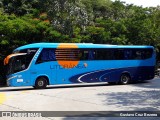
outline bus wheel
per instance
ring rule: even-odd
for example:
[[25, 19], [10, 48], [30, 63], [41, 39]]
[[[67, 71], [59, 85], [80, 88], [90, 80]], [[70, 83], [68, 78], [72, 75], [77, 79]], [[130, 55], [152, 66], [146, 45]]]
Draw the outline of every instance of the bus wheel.
[[123, 85], [124, 85], [128, 84], [131, 80], [130, 76], [127, 74], [122, 74], [120, 78], [120, 79], [119, 83]]
[[46, 88], [47, 84], [47, 79], [44, 77], [39, 77], [36, 81], [34, 88], [38, 89], [42, 89]]

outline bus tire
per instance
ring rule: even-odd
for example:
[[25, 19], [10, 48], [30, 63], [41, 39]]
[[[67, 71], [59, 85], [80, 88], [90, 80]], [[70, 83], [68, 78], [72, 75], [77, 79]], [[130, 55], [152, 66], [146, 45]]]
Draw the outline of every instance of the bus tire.
[[130, 75], [126, 73], [123, 73], [120, 78], [119, 83], [119, 84], [124, 85], [129, 84], [131, 80]]
[[35, 84], [34, 88], [39, 89], [45, 89], [47, 85], [47, 79], [44, 77], [38, 77], [35, 83]]

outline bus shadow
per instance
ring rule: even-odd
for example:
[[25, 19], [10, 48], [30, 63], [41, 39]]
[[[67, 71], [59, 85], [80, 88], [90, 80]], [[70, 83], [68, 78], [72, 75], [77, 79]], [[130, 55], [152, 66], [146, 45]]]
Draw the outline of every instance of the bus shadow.
[[[23, 91], [34, 90], [34, 88], [15, 88], [3, 89], [1, 91], [1, 87], [0, 90], [0, 92], [10, 92], [19, 91]], [[3, 88], [4, 88], [4, 87], [3, 86]]]
[[[8, 88], [5, 86], [1, 86], [0, 88], [0, 92], [7, 92], [22, 91], [35, 90], [39, 90], [37, 91], [41, 90], [56, 89], [69, 88], [73, 88], [88, 87], [94, 87], [109, 86], [118, 86], [114, 84], [112, 85], [113, 84], [103, 83], [104, 84], [100, 83], [102, 84], [98, 83], [98, 84], [96, 83], [94, 84], [81, 84], [77, 85], [79, 84], [73, 85], [75, 84], [69, 85], [55, 85], [47, 86], [47, 88], [45, 89], [35, 89], [32, 87], [23, 87], [25, 88], [21, 87], [13, 87], [15, 88], [11, 87], [13, 88], [8, 87]], [[152, 81], [140, 81], [135, 83], [129, 84], [129, 85], [141, 87], [149, 87], [154, 88], [152, 87], [156, 88], [156, 87], [149, 84], [151, 84], [150, 82]], [[156, 86], [159, 87], [159, 85]]]
[[68, 88], [72, 88], [87, 87], [96, 87], [100, 86], [98, 87], [103, 86], [113, 86], [111, 85], [110, 85], [106, 83], [107, 84], [96, 84], [88, 85], [90, 84], [86, 85], [65, 85], [59, 86], [61, 85], [55, 86], [57, 85], [53, 86], [49, 86], [45, 89], [35, 89], [30, 87], [29, 89], [28, 87], [26, 88], [27, 87], [23, 88], [22, 87], [20, 88], [16, 87], [14, 88], [0, 87], [0, 92], [7, 92], [22, 91], [35, 90], [39, 90], [37, 91], [41, 90], [56, 89]]
[[155, 78], [151, 80], [141, 81], [136, 83], [130, 84], [133, 86], [143, 88], [147, 88], [154, 89], [152, 88], [156, 89], [160, 89], [160, 78]]
[[[128, 110], [131, 109], [129, 110], [145, 111], [158, 111], [160, 110], [159, 105], [160, 107], [160, 100], [159, 102], [160, 97], [160, 93], [159, 90], [154, 90], [150, 91], [150, 90], [139, 91], [133, 90], [135, 91], [127, 92], [116, 92], [108, 93], [98, 94], [98, 96], [105, 97], [105, 100], [103, 101], [104, 105], [113, 106], [114, 104], [114, 107], [119, 108], [123, 108], [125, 111], [126, 109]], [[129, 106], [129, 109], [128, 108]]]
[[129, 106], [130, 110], [141, 111], [159, 111], [160, 109], [160, 100], [159, 102], [160, 96], [160, 87], [157, 81], [157, 80], [146, 81], [138, 83], [133, 84], [130, 86], [136, 86], [136, 89], [130, 90], [128, 91], [125, 87], [126, 91], [120, 92], [115, 92], [105, 93], [97, 94], [97, 95], [105, 98], [104, 102], [103, 100], [104, 105], [108, 105], [113, 106], [114, 104], [114, 107], [121, 108], [129, 110], [128, 108]]
[[107, 83], [104, 84], [90, 84], [86, 85], [88, 84], [82, 85], [73, 85], [75, 84], [71, 85], [67, 85], [63, 86], [65, 85], [59, 86], [50, 86], [45, 89], [53, 89], [66, 88], [73, 88], [86, 87], [96, 87], [100, 86], [98, 87], [103, 86], [112, 86]]

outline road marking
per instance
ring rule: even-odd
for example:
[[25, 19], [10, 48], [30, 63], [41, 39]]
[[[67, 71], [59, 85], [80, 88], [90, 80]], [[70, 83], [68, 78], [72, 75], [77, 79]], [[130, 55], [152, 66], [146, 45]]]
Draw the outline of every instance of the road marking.
[[21, 91], [21, 93], [26, 94], [24, 93], [29, 93], [29, 91]]
[[4, 93], [0, 93], [0, 104], [3, 104], [6, 100], [6, 94]]

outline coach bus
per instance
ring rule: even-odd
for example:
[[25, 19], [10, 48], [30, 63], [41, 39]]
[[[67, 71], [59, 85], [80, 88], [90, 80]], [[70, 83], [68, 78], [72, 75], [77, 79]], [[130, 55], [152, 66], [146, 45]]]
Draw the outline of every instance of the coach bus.
[[149, 80], [154, 78], [155, 61], [155, 54], [154, 47], [150, 46], [120, 45], [95, 44], [90, 43], [36, 43], [22, 46], [14, 50], [13, 53], [5, 58], [4, 63], [7, 68], [7, 84], [10, 86], [32, 86], [35, 88], [46, 88], [47, 85], [83, 83], [104, 82], [112, 83], [127, 84], [131, 82], [142, 80]]

